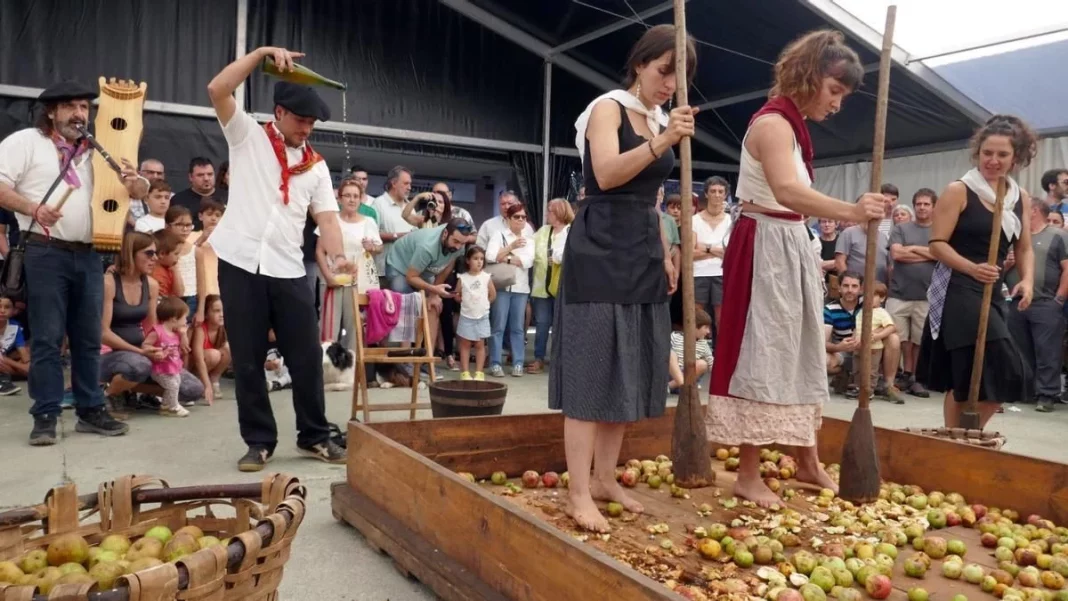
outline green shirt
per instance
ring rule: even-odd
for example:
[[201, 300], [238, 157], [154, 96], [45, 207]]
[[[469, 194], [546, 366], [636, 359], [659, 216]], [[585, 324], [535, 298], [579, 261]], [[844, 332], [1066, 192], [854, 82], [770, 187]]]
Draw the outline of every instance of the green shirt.
[[377, 212], [371, 205], [367, 204], [361, 203], [359, 207], [357, 212], [362, 215], [369, 217], [374, 220], [377, 225], [378, 222], [378, 216]]
[[449, 263], [463, 252], [463, 247], [447, 255], [442, 252], [441, 236], [447, 225], [441, 225], [436, 227], [413, 230], [394, 243], [388, 252], [386, 263], [388, 269], [398, 274], [406, 274], [410, 268], [414, 268], [418, 274], [423, 274], [429, 272], [435, 274], [440, 273]]
[[669, 246], [681, 246], [681, 241], [679, 228], [674, 219], [669, 215], [661, 213], [661, 224], [668, 242]]

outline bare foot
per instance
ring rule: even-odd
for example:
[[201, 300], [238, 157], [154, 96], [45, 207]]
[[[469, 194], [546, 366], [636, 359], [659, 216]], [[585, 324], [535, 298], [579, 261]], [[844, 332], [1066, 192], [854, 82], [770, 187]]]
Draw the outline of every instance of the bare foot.
[[798, 481], [834, 491], [836, 496], [839, 492], [839, 485], [833, 481], [823, 468], [816, 465], [815, 469], [800, 467], [795, 476]]
[[569, 495], [569, 502], [564, 509], [565, 513], [573, 519], [581, 529], [601, 533], [608, 532], [610, 529], [607, 519], [600, 512], [593, 500], [589, 495]]
[[628, 511], [632, 513], [643, 513], [644, 509], [643, 505], [628, 495], [623, 489], [618, 482], [613, 479], [609, 484], [598, 480], [592, 481], [590, 485], [592, 498], [600, 501], [611, 502], [618, 502]]
[[769, 508], [773, 505], [782, 503], [781, 499], [765, 485], [763, 481], [758, 478], [750, 480], [739, 478], [736, 482], [733, 489], [733, 493], [736, 497], [740, 497], [756, 503], [760, 507], [765, 508]]

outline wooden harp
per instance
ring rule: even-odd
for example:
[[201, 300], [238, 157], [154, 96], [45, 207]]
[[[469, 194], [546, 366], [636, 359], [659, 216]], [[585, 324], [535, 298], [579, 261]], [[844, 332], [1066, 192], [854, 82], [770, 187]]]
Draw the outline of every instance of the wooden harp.
[[[136, 85], [133, 81], [110, 79], [99, 77], [100, 95], [95, 122], [95, 137], [97, 142], [113, 156], [137, 164], [139, 146], [143, 131], [143, 109], [147, 86], [144, 82]], [[124, 185], [102, 152], [93, 152], [92, 159], [94, 187], [92, 199], [92, 219], [93, 245], [99, 251], [116, 252], [121, 248], [129, 208], [130, 198]]]

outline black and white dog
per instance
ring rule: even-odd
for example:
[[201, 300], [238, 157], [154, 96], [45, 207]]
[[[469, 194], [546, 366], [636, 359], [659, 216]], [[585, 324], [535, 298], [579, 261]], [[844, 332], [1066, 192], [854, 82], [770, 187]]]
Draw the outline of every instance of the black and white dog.
[[323, 354], [323, 378], [325, 391], [333, 391], [348, 390], [352, 388], [355, 380], [354, 366], [355, 362], [355, 355], [353, 351], [345, 348], [337, 342], [322, 342]]

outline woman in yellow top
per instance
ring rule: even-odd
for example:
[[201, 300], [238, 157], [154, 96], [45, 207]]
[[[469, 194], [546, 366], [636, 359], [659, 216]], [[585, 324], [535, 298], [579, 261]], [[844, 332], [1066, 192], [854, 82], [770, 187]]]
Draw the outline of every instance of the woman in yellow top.
[[546, 224], [536, 232], [534, 239], [535, 247], [532, 288], [530, 300], [536, 329], [534, 354], [536, 360], [527, 366], [527, 373], [538, 374], [543, 372], [549, 332], [552, 321], [556, 290], [551, 284], [554, 270], [558, 272], [563, 259], [563, 253], [570, 224], [574, 218], [574, 212], [566, 199], [559, 198], [551, 200], [547, 207]]

